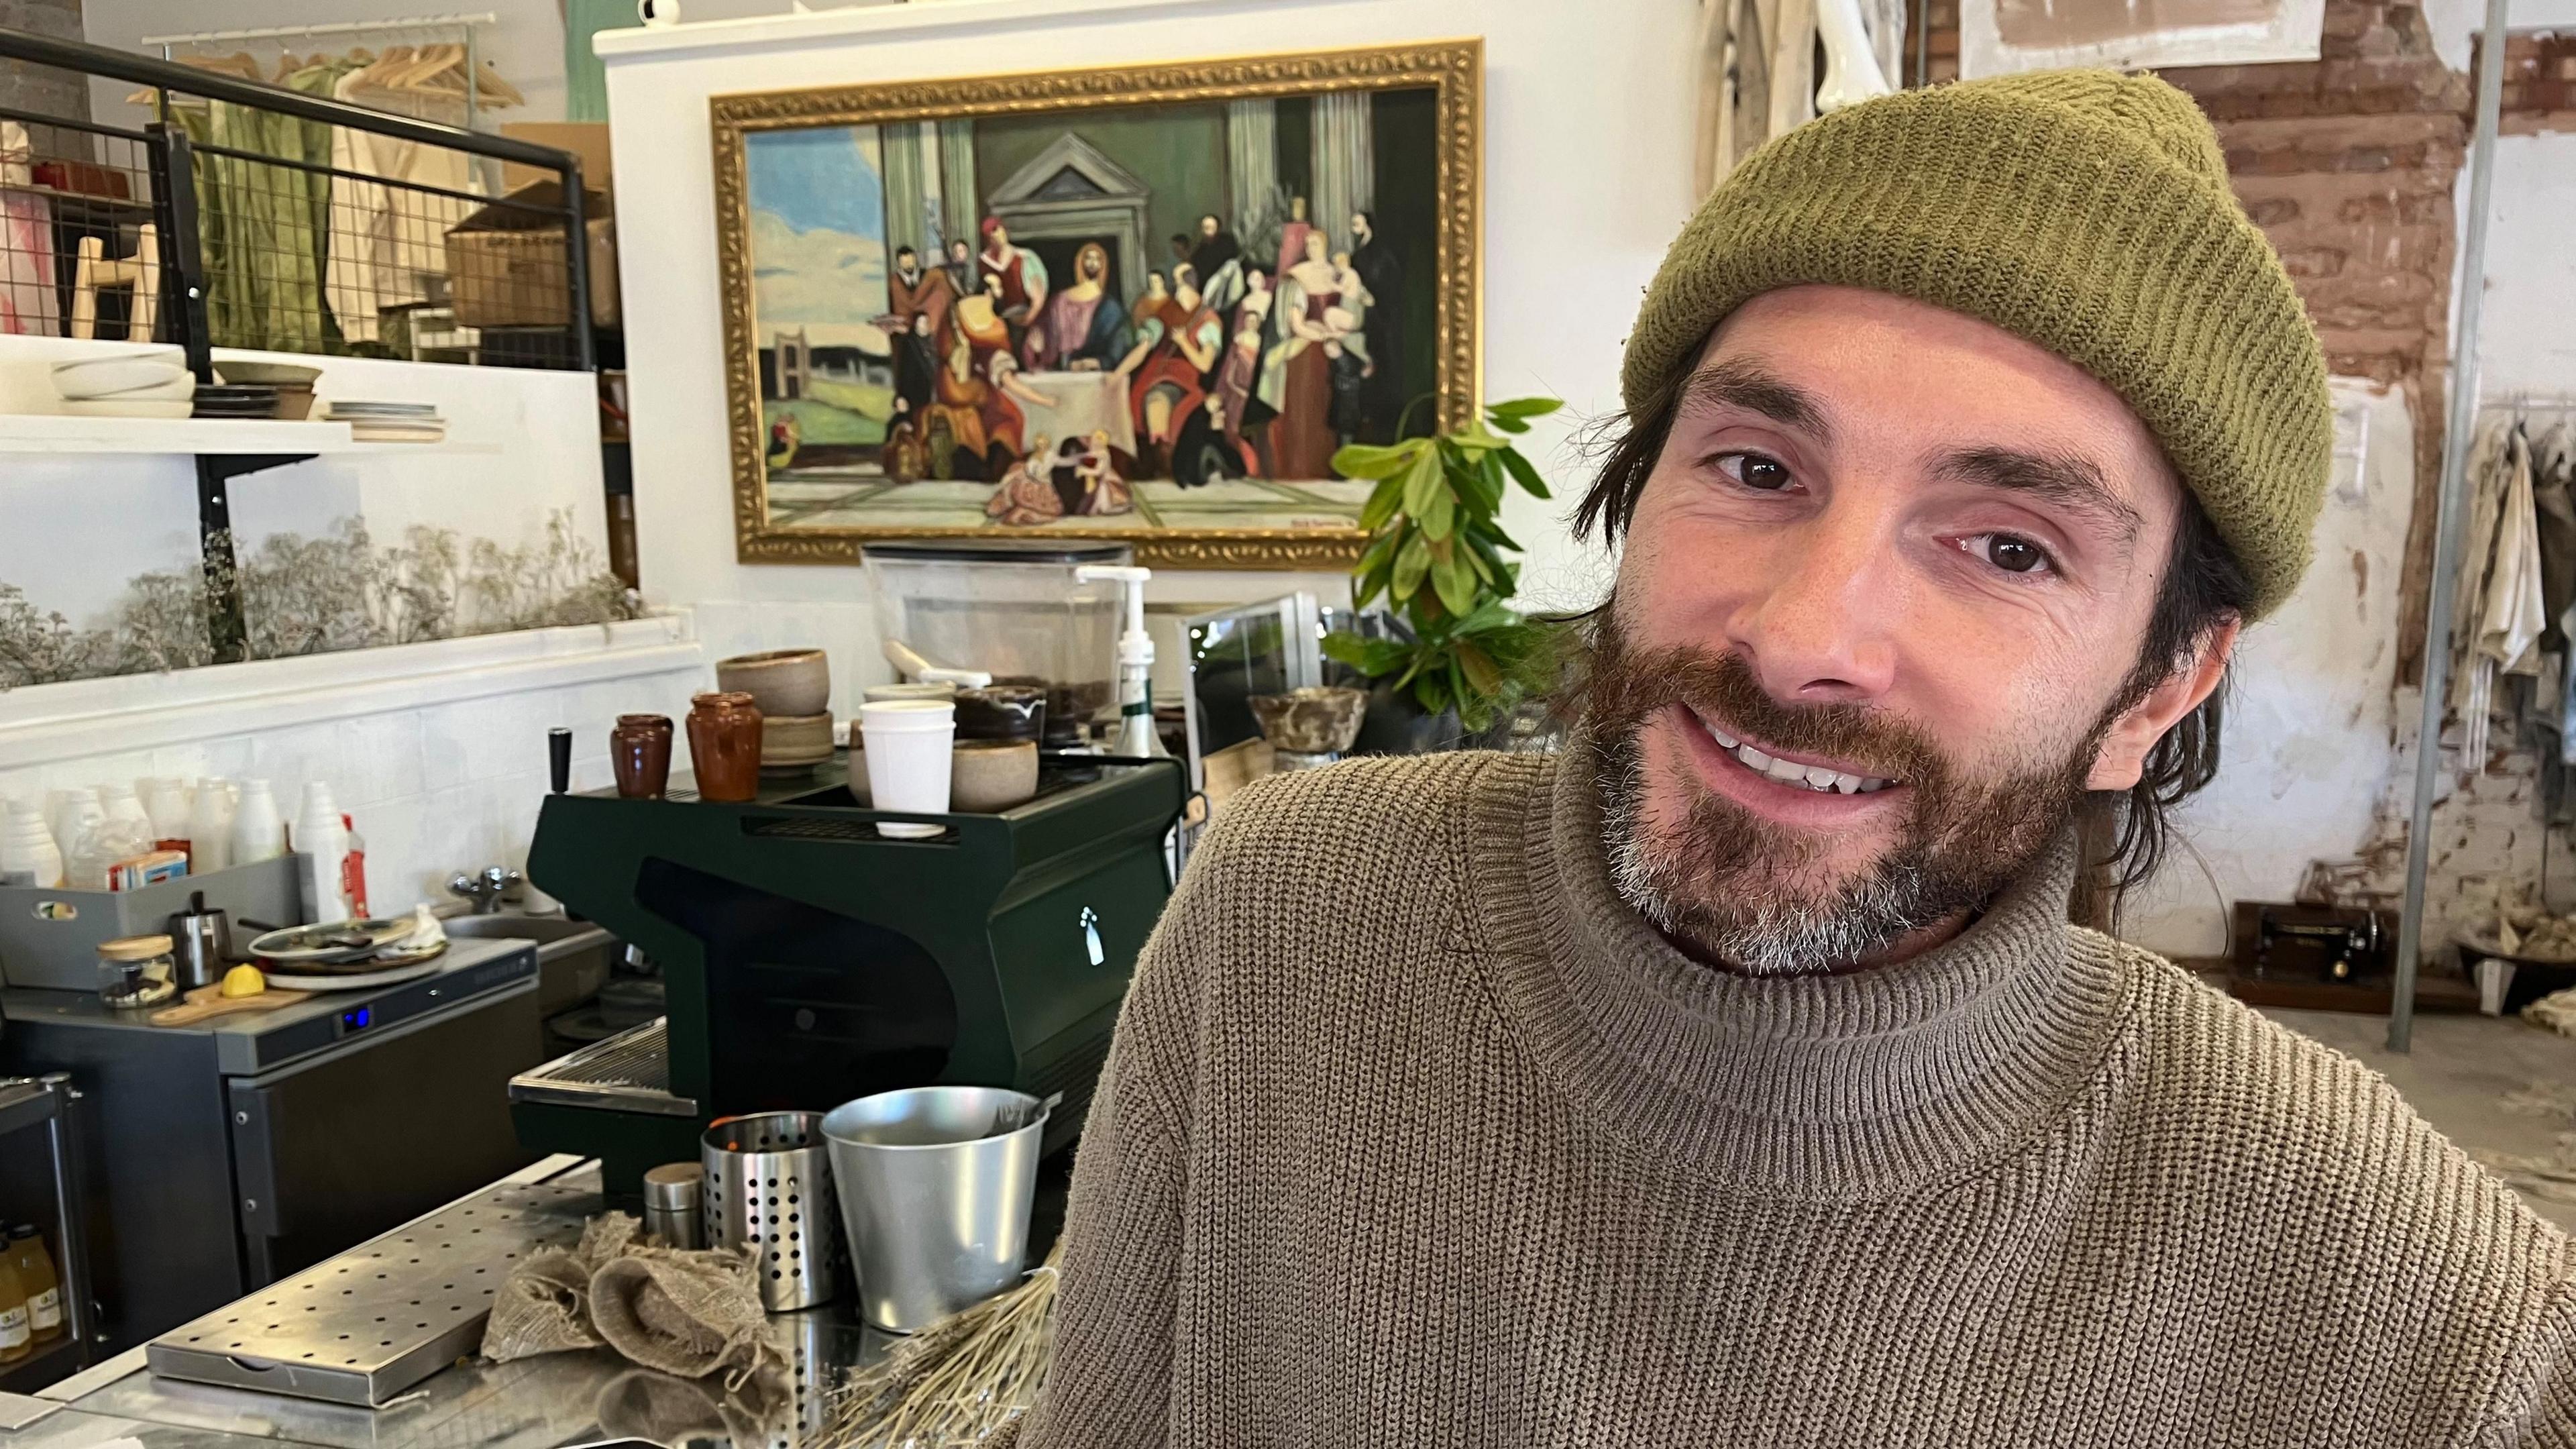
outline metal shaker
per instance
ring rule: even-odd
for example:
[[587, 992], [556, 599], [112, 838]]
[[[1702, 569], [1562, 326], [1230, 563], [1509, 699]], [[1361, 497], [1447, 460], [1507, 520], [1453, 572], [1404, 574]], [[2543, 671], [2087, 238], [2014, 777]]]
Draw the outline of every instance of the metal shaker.
[[696, 1249], [703, 1246], [701, 1231], [701, 1164], [693, 1162], [677, 1162], [654, 1167], [643, 1175], [643, 1228], [673, 1248]]
[[207, 907], [204, 892], [192, 892], [188, 910], [170, 916], [167, 933], [173, 940], [177, 987], [181, 993], [203, 986], [218, 984], [234, 960], [227, 913], [223, 909]]

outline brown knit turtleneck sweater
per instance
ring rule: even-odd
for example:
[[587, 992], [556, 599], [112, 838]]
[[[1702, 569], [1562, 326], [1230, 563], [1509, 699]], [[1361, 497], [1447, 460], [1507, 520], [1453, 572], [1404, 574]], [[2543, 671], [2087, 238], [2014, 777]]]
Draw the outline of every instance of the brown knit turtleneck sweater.
[[1471, 754], [1356, 763], [1267, 782], [1236, 800], [1191, 865], [1141, 964], [1075, 1170], [1056, 1366], [1019, 1449], [1239, 1446], [2375, 1446], [2576, 1445], [2576, 1302], [2567, 1241], [2424, 1125], [2374, 1073], [2251, 1014], [2151, 955], [2063, 923], [2071, 867], [2054, 856], [1949, 945], [1889, 968], [1830, 978], [1748, 979], [1708, 970], [1671, 950], [1608, 887], [1589, 772], [1580, 759]]

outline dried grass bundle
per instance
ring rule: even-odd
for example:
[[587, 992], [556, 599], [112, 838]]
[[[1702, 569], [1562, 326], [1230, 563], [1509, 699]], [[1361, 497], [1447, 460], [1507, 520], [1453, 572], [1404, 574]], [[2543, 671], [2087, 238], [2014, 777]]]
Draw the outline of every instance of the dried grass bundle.
[[851, 1375], [835, 1395], [831, 1422], [813, 1443], [816, 1449], [958, 1449], [979, 1444], [1025, 1411], [1043, 1384], [1054, 1352], [1056, 1300], [1062, 1249], [1060, 1241], [1041, 1266], [1029, 1272], [1020, 1285], [941, 1321], [900, 1343], [879, 1363]]

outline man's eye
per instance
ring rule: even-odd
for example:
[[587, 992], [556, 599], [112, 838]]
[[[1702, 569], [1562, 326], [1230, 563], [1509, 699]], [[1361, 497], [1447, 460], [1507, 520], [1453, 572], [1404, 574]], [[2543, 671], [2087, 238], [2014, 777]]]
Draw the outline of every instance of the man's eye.
[[1716, 455], [1712, 461], [1721, 474], [1733, 481], [1762, 491], [1776, 491], [1790, 486], [1794, 481], [1785, 465], [1774, 459], [1758, 453], [1732, 452]]
[[1983, 534], [1961, 540], [1963, 550], [2006, 572], [2024, 574], [2051, 568], [2053, 563], [2044, 549], [2030, 540], [2009, 534]]

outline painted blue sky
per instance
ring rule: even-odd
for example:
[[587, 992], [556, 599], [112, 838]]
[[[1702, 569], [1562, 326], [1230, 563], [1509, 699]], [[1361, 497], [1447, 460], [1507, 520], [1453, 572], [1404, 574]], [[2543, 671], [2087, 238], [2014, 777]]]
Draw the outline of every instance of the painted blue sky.
[[751, 206], [773, 214], [799, 232], [827, 229], [859, 236], [883, 237], [883, 184], [878, 170], [876, 129], [870, 125], [759, 132], [745, 138]]
[[865, 125], [764, 132], [746, 136], [746, 167], [750, 204], [756, 315], [763, 336], [780, 327], [803, 327], [815, 345], [861, 345], [882, 352], [886, 343], [871, 319], [887, 311], [884, 203], [877, 128]]

